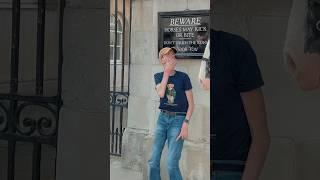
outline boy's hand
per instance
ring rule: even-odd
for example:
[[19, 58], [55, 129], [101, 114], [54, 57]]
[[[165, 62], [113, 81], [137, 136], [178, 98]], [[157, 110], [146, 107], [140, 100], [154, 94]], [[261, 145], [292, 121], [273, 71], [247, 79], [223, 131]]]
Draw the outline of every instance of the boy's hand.
[[180, 134], [179, 135], [176, 140], [177, 142], [181, 137], [182, 140], [187, 139], [188, 135], [188, 124], [185, 122], [184, 122], [181, 128]]
[[164, 72], [170, 74], [174, 69], [176, 64], [172, 59], [166, 58], [165, 61], [166, 59], [165, 69], [164, 67]]

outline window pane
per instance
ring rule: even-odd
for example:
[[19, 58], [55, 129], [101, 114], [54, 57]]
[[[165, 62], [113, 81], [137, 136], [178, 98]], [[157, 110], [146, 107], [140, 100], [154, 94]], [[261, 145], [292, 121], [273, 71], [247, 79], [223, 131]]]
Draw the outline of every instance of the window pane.
[[115, 28], [115, 24], [113, 23], [115, 22], [114, 18], [115, 20], [114, 16], [110, 16], [110, 30], [114, 30]]
[[114, 45], [115, 41], [115, 33], [111, 31], [110, 32], [110, 45]]
[[110, 59], [113, 59], [114, 57], [114, 48], [110, 46]]
[[115, 28], [114, 24], [110, 24], [110, 30], [114, 30]]
[[121, 50], [122, 48], [121, 47], [117, 47], [117, 60], [121, 60], [122, 51]]
[[[119, 19], [117, 21], [117, 30], [115, 30], [115, 18], [114, 16], [110, 16], [110, 63], [114, 63], [114, 58], [115, 52], [116, 54], [116, 57], [117, 63], [121, 63], [122, 59], [122, 48], [123, 32], [122, 34], [123, 29], [122, 25]], [[115, 42], [115, 37], [117, 34], [117, 42]], [[117, 52], [116, 53], [115, 51], [114, 46], [118, 47], [116, 48]], [[118, 44], [115, 44], [116, 43]]]
[[116, 45], [122, 45], [122, 33], [117, 33], [118, 37], [117, 36], [118, 40], [117, 38], [118, 44]]
[[115, 23], [115, 18], [112, 14], [112, 16], [110, 16], [110, 23], [113, 24]]
[[117, 30], [120, 31], [122, 31], [122, 26], [120, 20], [118, 20], [117, 26]]

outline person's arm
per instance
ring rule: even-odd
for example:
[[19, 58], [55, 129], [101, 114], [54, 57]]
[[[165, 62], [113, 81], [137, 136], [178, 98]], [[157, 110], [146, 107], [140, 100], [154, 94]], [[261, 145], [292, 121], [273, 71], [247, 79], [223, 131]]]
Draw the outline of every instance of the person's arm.
[[242, 92], [241, 95], [251, 133], [252, 141], [247, 159], [244, 172], [241, 180], [258, 180], [265, 162], [269, 147], [270, 143], [270, 137], [268, 129], [266, 114], [264, 99], [262, 90], [259, 88], [246, 92]]
[[207, 79], [200, 80], [200, 82], [202, 86], [203, 89], [206, 90], [210, 90], [210, 79], [209, 78], [205, 78]]
[[210, 90], [210, 57], [210, 40], [209, 40], [206, 46], [203, 56], [203, 60], [201, 62], [199, 74], [199, 80], [201, 85], [204, 90]]
[[165, 66], [164, 71], [163, 77], [161, 83], [157, 84], [156, 86], [156, 90], [159, 97], [162, 98], [164, 97], [166, 89], [166, 87], [170, 74], [174, 69], [175, 64], [171, 61], [167, 62]]
[[156, 89], [157, 93], [160, 98], [163, 98], [166, 90], [166, 86], [168, 81], [169, 75], [169, 73], [164, 72], [163, 77], [161, 83], [160, 83], [156, 85]]
[[[194, 106], [193, 94], [191, 89], [186, 91], [185, 91], [189, 107], [188, 105], [188, 108], [187, 113], [185, 118], [189, 120], [190, 122], [191, 118], [192, 114], [193, 114]], [[188, 136], [188, 124], [185, 122], [183, 122], [179, 136], [178, 135], [177, 140], [179, 140], [179, 138], [184, 139], [186, 139]]]
[[283, 49], [284, 55], [285, 64], [287, 67], [288, 73], [290, 73], [293, 77], [302, 90], [307, 91], [314, 91], [319, 90], [320, 86], [319, 78], [320, 76], [320, 34], [319, 32], [320, 26], [319, 22], [320, 18], [320, 0], [293, 0], [292, 5], [291, 12], [288, 21], [286, 36]]
[[193, 93], [192, 90], [187, 90], [189, 91], [185, 91], [189, 107], [188, 105], [187, 115], [186, 113], [186, 119], [191, 120], [191, 117], [193, 113], [194, 107]]

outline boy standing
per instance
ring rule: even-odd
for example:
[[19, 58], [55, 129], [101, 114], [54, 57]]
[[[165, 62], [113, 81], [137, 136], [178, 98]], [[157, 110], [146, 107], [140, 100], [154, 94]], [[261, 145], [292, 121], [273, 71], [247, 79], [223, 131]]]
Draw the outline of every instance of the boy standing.
[[191, 82], [188, 75], [185, 73], [175, 70], [176, 63], [177, 61], [175, 57], [176, 49], [167, 47], [160, 50], [159, 55], [160, 62], [164, 68], [164, 72], [156, 73], [154, 76], [156, 87], [156, 91], [160, 99], [160, 107], [159, 105], [160, 112], [157, 123], [155, 133], [155, 137], [152, 149], [152, 154], [149, 163], [149, 180], [160, 180], [160, 161], [163, 148], [166, 141], [168, 145], [168, 149], [167, 166], [170, 180], [182, 180], [182, 177], [179, 166], [179, 162], [183, 146], [183, 142], [188, 136], [188, 125], [192, 115], [194, 106]]

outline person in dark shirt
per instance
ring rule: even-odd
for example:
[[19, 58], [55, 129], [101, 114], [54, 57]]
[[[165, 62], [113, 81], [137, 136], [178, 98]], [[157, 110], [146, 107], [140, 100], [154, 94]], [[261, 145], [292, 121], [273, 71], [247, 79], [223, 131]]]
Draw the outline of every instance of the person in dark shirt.
[[157, 93], [160, 98], [160, 107], [159, 105], [160, 112], [156, 127], [154, 140], [151, 157], [149, 161], [149, 180], [160, 180], [160, 161], [163, 148], [166, 141], [168, 145], [168, 149], [167, 166], [170, 180], [182, 180], [182, 176], [179, 167], [179, 162], [181, 155], [184, 139], [188, 138], [188, 125], [193, 112], [194, 106], [192, 88], [191, 82], [189, 76], [183, 72], [175, 70], [176, 62], [175, 54], [177, 50], [167, 47], [160, 50], [159, 55], [160, 61], [164, 68], [163, 72], [156, 73], [154, 77]]
[[248, 41], [241, 37], [227, 32], [211, 30], [210, 35], [210, 66], [211, 71], [210, 78], [214, 82], [206, 81], [202, 81], [204, 87], [209, 87], [211, 94], [210, 99], [211, 103], [210, 114], [212, 120], [210, 124], [211, 141], [210, 145], [211, 153], [210, 157], [212, 164], [212, 174], [211, 178], [215, 180], [258, 180], [264, 164], [269, 147], [270, 141], [269, 133], [267, 123], [265, 106], [263, 93], [261, 88], [264, 84], [257, 62], [256, 56]]

